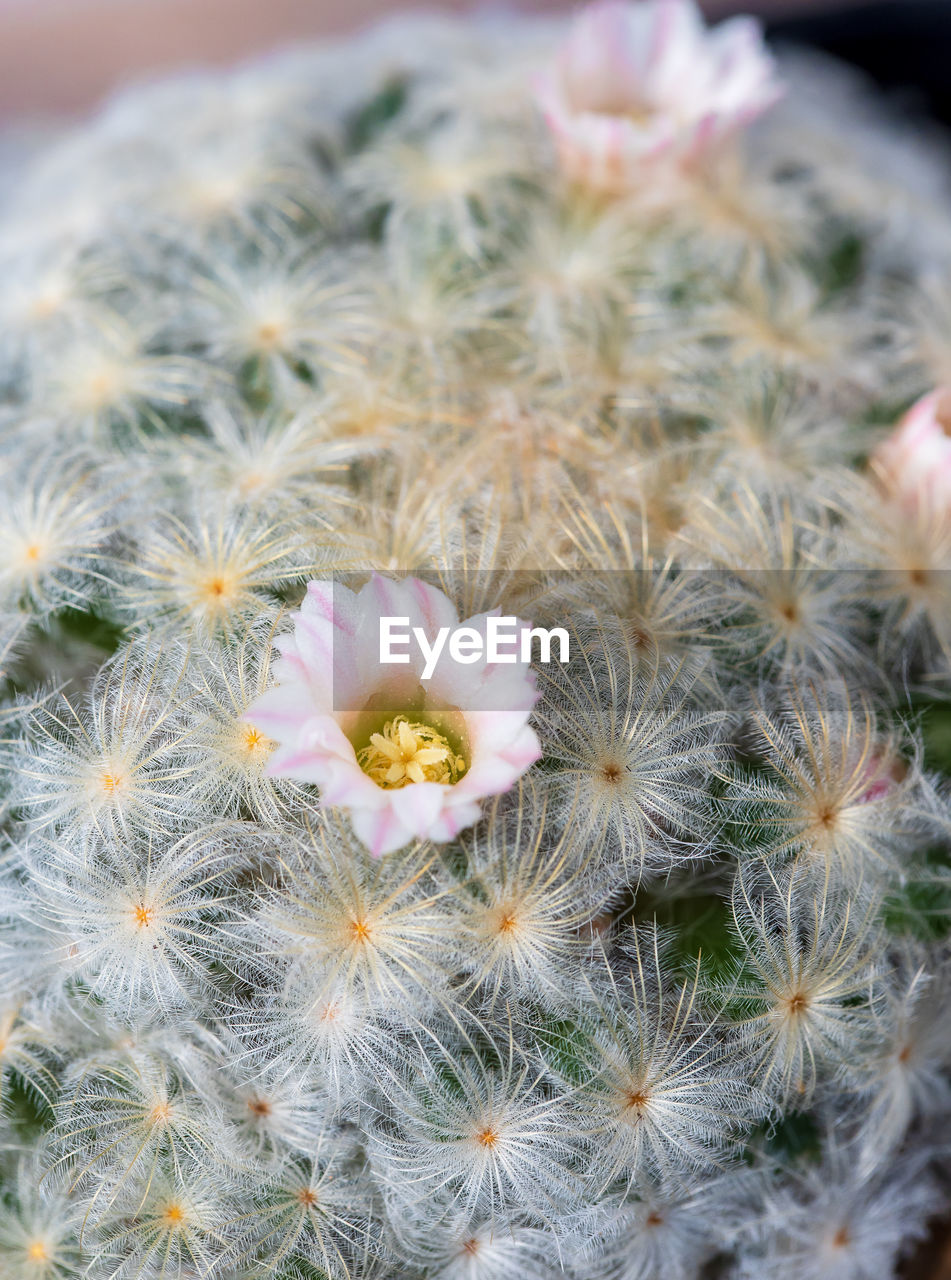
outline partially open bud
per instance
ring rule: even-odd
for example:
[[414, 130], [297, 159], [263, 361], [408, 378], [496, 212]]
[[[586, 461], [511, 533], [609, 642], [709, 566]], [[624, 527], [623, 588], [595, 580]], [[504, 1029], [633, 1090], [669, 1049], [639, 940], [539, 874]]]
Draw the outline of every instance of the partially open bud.
[[872, 464], [887, 490], [911, 511], [937, 517], [951, 514], [951, 387], [938, 388], [919, 399], [906, 414], [890, 437], [876, 450]]
[[750, 18], [736, 18], [708, 32], [694, 0], [640, 0], [636, 3], [602, 0], [579, 13], [558, 59], [537, 84], [538, 99], [554, 134], [565, 175], [586, 186], [617, 193], [632, 190], [645, 181], [656, 183], [663, 169], [697, 160], [774, 103], [781, 91], [757, 24]]

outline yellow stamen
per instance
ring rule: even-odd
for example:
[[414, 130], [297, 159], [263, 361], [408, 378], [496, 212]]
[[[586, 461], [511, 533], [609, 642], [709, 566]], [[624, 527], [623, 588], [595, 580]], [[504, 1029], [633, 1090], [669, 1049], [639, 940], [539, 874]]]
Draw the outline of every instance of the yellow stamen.
[[185, 1213], [181, 1206], [173, 1203], [167, 1207], [163, 1215], [166, 1222], [171, 1225], [177, 1225], [183, 1222], [185, 1218]]
[[28, 1247], [26, 1256], [29, 1261], [34, 1262], [43, 1262], [49, 1260], [49, 1254], [45, 1245], [42, 1241], [35, 1241]]
[[464, 758], [455, 752], [446, 737], [429, 725], [410, 721], [402, 714], [384, 724], [383, 732], [371, 734], [369, 744], [357, 753], [358, 763], [371, 779], [384, 789], [399, 789], [411, 783], [427, 781], [448, 785], [456, 783], [468, 767]]

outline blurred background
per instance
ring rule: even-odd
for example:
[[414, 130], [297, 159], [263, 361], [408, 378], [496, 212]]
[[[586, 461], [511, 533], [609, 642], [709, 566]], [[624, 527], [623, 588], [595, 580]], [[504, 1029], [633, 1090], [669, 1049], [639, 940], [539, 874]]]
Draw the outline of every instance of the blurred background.
[[[231, 63], [295, 41], [356, 30], [399, 8], [485, 9], [471, 0], [446, 0], [436, 7], [407, 0], [0, 0], [0, 124], [48, 119], [90, 109], [107, 94], [124, 83], [174, 67]], [[951, 0], [719, 0], [706, 0], [704, 7], [712, 19], [738, 11], [759, 13], [773, 37], [822, 47], [866, 69], [876, 80], [947, 121], [951, 112]], [[578, 7], [563, 0], [512, 0], [509, 8], [557, 10]]]

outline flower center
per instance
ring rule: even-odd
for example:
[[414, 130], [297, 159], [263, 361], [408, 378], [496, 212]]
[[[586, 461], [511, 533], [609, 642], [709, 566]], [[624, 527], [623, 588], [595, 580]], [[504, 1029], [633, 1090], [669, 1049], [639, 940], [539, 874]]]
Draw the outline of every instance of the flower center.
[[644, 124], [658, 113], [657, 104], [651, 102], [647, 92], [629, 81], [623, 84], [612, 83], [610, 79], [599, 82], [586, 75], [579, 76], [569, 72], [563, 83], [569, 103], [574, 110], [604, 116], [628, 119], [637, 124]]
[[43, 1262], [49, 1260], [49, 1255], [45, 1244], [41, 1241], [35, 1241], [29, 1245], [27, 1252], [27, 1259], [32, 1262]]
[[357, 753], [358, 764], [370, 778], [384, 789], [399, 789], [409, 784], [426, 781], [449, 785], [456, 783], [468, 767], [464, 758], [456, 753], [445, 736], [429, 725], [410, 721], [402, 714], [385, 723], [382, 733], [373, 733], [368, 744]]

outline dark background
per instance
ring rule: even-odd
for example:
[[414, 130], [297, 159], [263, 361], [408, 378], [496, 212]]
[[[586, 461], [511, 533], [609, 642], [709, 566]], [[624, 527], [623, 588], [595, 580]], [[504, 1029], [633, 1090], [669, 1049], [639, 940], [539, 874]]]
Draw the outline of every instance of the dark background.
[[766, 28], [773, 39], [815, 45], [864, 69], [881, 85], [910, 106], [926, 111], [946, 124], [951, 124], [951, 3], [947, 0], [877, 0], [857, 6], [828, 5], [817, 11], [769, 21]]

